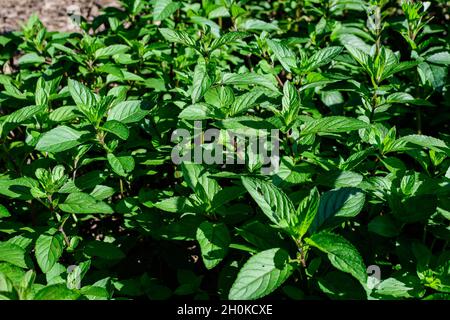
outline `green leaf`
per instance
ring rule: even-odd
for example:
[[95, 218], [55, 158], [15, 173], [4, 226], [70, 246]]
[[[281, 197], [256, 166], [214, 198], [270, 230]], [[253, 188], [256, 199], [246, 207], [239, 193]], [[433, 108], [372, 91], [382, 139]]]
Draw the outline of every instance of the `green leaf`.
[[273, 52], [278, 61], [279, 61], [285, 70], [289, 72], [292, 72], [292, 68], [298, 67], [297, 66], [297, 60], [296, 55], [292, 50], [282, 43], [283, 42], [267, 39], [267, 43], [269, 47]]
[[78, 131], [69, 127], [65, 126], [59, 126], [43, 134], [40, 138], [35, 148], [40, 151], [54, 153], [65, 151], [73, 148], [77, 146], [83, 142], [82, 135], [89, 133], [86, 131]]
[[433, 54], [426, 58], [427, 61], [432, 63], [446, 65], [450, 65], [450, 53], [446, 51], [442, 52], [440, 52]]
[[396, 73], [407, 70], [414, 67], [418, 65], [420, 63], [417, 61], [404, 61], [406, 62], [401, 62], [393, 64], [392, 67], [385, 69], [380, 80], [380, 81], [388, 78]]
[[332, 60], [342, 52], [343, 48], [344, 47], [331, 46], [326, 48], [325, 48], [318, 51], [313, 54], [308, 60], [305, 66], [306, 70], [308, 71], [312, 71], [331, 62]]
[[136, 15], [141, 12], [141, 11], [144, 7], [145, 4], [143, 0], [135, 0], [130, 2], [129, 9], [131, 9], [131, 13], [134, 15]]
[[367, 148], [363, 150], [356, 152], [352, 154], [342, 163], [339, 166], [340, 169], [344, 171], [341, 172], [351, 172], [345, 170], [350, 170], [355, 168], [356, 167], [371, 155], [374, 153], [374, 148]]
[[350, 171], [344, 171], [335, 170], [324, 173], [317, 178], [316, 183], [322, 185], [327, 186], [331, 188], [338, 188], [343, 187], [358, 186], [363, 180], [363, 176], [358, 173]]
[[[24, 107], [20, 109], [15, 111], [7, 116], [5, 120], [5, 123], [12, 124], [22, 124], [26, 121], [43, 112], [47, 109], [44, 105], [35, 105], [37, 106], [32, 106]], [[10, 128], [8, 127], [9, 131], [10, 130], [14, 129], [15, 126], [14, 126]]]
[[116, 190], [114, 188], [107, 186], [101, 185], [97, 185], [94, 189], [90, 194], [92, 196], [96, 199], [99, 200], [103, 200], [108, 198], [112, 196], [116, 193]]
[[179, 31], [173, 30], [166, 28], [160, 28], [159, 30], [160, 32], [167, 41], [172, 42], [179, 43], [187, 46], [196, 47], [196, 42], [189, 34], [184, 31]]
[[114, 212], [110, 206], [104, 202], [98, 201], [93, 197], [85, 193], [77, 192], [69, 194], [67, 198], [64, 203], [58, 205], [60, 209], [65, 212], [77, 214], [94, 214], [99, 213], [110, 214]]
[[55, 284], [46, 287], [38, 291], [34, 297], [35, 300], [76, 300], [79, 298], [80, 294], [67, 288], [65, 284]]
[[107, 300], [111, 297], [107, 289], [101, 287], [93, 286], [86, 286], [82, 288], [81, 287], [80, 293], [81, 293], [90, 300]]
[[349, 43], [344, 45], [346, 49], [350, 54], [353, 58], [355, 60], [367, 71], [372, 75], [372, 71], [370, 65], [372, 61], [371, 57], [365, 52], [364, 51]]
[[254, 73], [247, 73], [239, 74], [225, 73], [222, 78], [222, 85], [255, 85], [262, 86], [274, 91], [278, 92], [278, 90], [275, 78], [271, 77], [267, 75], [262, 75]]
[[287, 126], [289, 125], [297, 120], [297, 116], [301, 105], [300, 102], [300, 95], [298, 91], [295, 87], [290, 81], [286, 81], [283, 88], [282, 109], [284, 118]]
[[0, 204], [0, 218], [6, 218], [11, 216], [11, 215], [6, 207]]
[[288, 279], [294, 269], [289, 263], [289, 254], [284, 250], [280, 248], [274, 248], [272, 249], [266, 250], [252, 256], [244, 265], [239, 272], [236, 279], [231, 288], [229, 294], [229, 300], [251, 300], [263, 297], [271, 293], [280, 286]]
[[212, 106], [204, 103], [196, 103], [198, 104], [194, 104], [190, 105], [183, 109], [179, 116], [180, 119], [191, 120], [197, 120], [214, 119], [219, 117], [217, 116], [221, 114]]
[[20, 284], [26, 273], [23, 269], [17, 266], [7, 262], [1, 262], [0, 265], [0, 274], [2, 273], [3, 274], [10, 279], [14, 286], [20, 286]]
[[408, 143], [411, 144], [416, 145], [433, 150], [439, 152], [443, 152], [448, 154], [446, 155], [450, 155], [450, 147], [443, 141], [439, 139], [430, 136], [420, 135], [410, 135], [399, 138], [395, 141], [394, 146], [390, 151], [396, 151], [407, 150]]
[[180, 4], [179, 2], [174, 2], [171, 0], [157, 0], [154, 2], [153, 11], [153, 20], [156, 21], [162, 21], [170, 17], [175, 11], [179, 9], [181, 5]]
[[35, 253], [36, 259], [41, 270], [45, 273], [49, 272], [57, 262], [61, 256], [63, 252], [64, 243], [63, 242], [63, 236], [61, 233], [53, 231], [54, 232], [48, 232], [40, 235], [36, 241], [35, 248]]
[[422, 85], [430, 86], [435, 90], [441, 91], [446, 83], [448, 72], [447, 68], [442, 66], [424, 62], [419, 64], [417, 70], [419, 74], [421, 81]]
[[304, 135], [322, 133], [335, 133], [348, 132], [365, 128], [366, 128], [370, 125], [358, 119], [340, 116], [330, 116], [324, 118], [308, 121], [304, 126], [304, 127], [299, 134]]
[[212, 42], [210, 51], [212, 51], [224, 45], [228, 45], [238, 40], [243, 39], [250, 36], [250, 34], [249, 33], [241, 32], [229, 32], [216, 39]]
[[140, 121], [150, 112], [145, 104], [141, 101], [134, 101], [124, 101], [119, 103], [113, 107], [110, 111], [107, 119], [108, 121], [115, 120], [126, 124]]
[[197, 230], [196, 238], [199, 243], [203, 260], [204, 263], [207, 269], [211, 269], [218, 265], [225, 257], [227, 253], [230, 242], [230, 237], [228, 229], [226, 225], [222, 223], [211, 223], [206, 221], [201, 223]]
[[203, 166], [199, 164], [186, 162], [182, 164], [182, 168], [183, 176], [185, 180], [188, 185], [194, 192], [200, 196], [202, 200], [208, 203], [212, 203], [215, 196], [221, 189], [219, 185], [216, 180], [210, 178], [209, 174]]
[[111, 45], [107, 47], [101, 48], [97, 50], [96, 50], [94, 55], [96, 59], [104, 58], [118, 54], [122, 54], [127, 52], [130, 48], [129, 47], [125, 45], [118, 44], [116, 45]]
[[95, 105], [97, 101], [97, 98], [94, 93], [92, 93], [90, 89], [81, 83], [77, 81], [70, 79], [69, 78], [68, 84], [69, 90], [71, 95], [77, 106], [82, 108], [83, 111], [83, 107], [94, 108]]
[[51, 46], [65, 53], [69, 56], [73, 57], [75, 60], [79, 61], [81, 60], [76, 52], [72, 49], [60, 44], [56, 43], [52, 43]]
[[259, 220], [254, 220], [236, 229], [237, 233], [248, 242], [258, 248], [263, 250], [281, 246], [280, 238], [278, 235], [278, 231], [268, 225], [258, 221]]
[[227, 187], [218, 191], [216, 195], [214, 196], [212, 204], [213, 208], [219, 208], [225, 205], [233, 200], [239, 198], [244, 192], [245, 194], [245, 189], [240, 186], [230, 186], [232, 187]]
[[201, 98], [202, 98], [206, 91], [211, 87], [212, 81], [208, 74], [206, 62], [204, 58], [199, 58], [195, 67], [193, 78], [192, 91], [191, 96], [193, 105]]
[[246, 111], [254, 106], [257, 102], [258, 98], [262, 96], [263, 95], [263, 91], [258, 88], [256, 88], [236, 98], [233, 103], [229, 112], [229, 116], [235, 116], [245, 112]]
[[425, 289], [421, 284], [419, 279], [416, 275], [406, 274], [401, 275], [396, 275], [392, 277], [386, 279], [379, 283], [376, 289], [372, 295], [375, 297], [384, 298], [389, 297], [390, 299], [395, 298], [418, 298], [424, 295]]
[[0, 261], [4, 261], [16, 266], [23, 268], [27, 268], [26, 258], [25, 255], [26, 254], [25, 250], [21, 247], [15, 244], [10, 243], [0, 242]]
[[[201, 26], [201, 28], [206, 27], [208, 31], [207, 32], [211, 34], [216, 38], [220, 37], [220, 35], [221, 27], [215, 22], [205, 17], [204, 17], [197, 15], [193, 15], [191, 16], [190, 17], [190, 21], [191, 21], [199, 26]], [[199, 47], [201, 47], [198, 43], [197, 46], [197, 51]], [[204, 51], [208, 51], [206, 47]]]
[[91, 265], [91, 260], [87, 260], [74, 267], [70, 272], [68, 271], [66, 282], [68, 288], [71, 289], [75, 289], [80, 287], [81, 286], [81, 282], [88, 271]]
[[[0, 295], [3, 294], [8, 293], [12, 293], [15, 291], [14, 286], [12, 282], [4, 273], [0, 272]], [[1, 297], [0, 299], [1, 301]]]
[[278, 26], [274, 23], [269, 23], [262, 20], [250, 18], [243, 20], [239, 20], [238, 27], [238, 29], [240, 29], [248, 31], [252, 30], [271, 31], [275, 31], [279, 30]]
[[36, 53], [29, 53], [20, 57], [18, 61], [19, 65], [24, 65], [37, 64], [41, 64], [45, 62], [45, 58], [41, 56], [40, 56]]
[[[229, 118], [219, 121], [215, 122], [213, 125], [221, 129], [238, 130], [244, 130], [245, 134], [250, 135], [252, 134], [257, 135], [259, 134], [258, 129], [264, 129], [268, 130], [276, 127], [268, 121], [258, 117], [250, 116], [241, 116], [237, 117]], [[254, 128], [256, 130], [250, 130]]]
[[117, 79], [126, 80], [123, 78], [125, 78], [123, 70], [117, 65], [111, 64], [103, 64], [95, 68], [98, 73], [104, 73], [119, 78]]
[[241, 179], [244, 186], [267, 217], [280, 228], [292, 234], [291, 228], [297, 224], [297, 218], [294, 213], [295, 211], [294, 207], [291, 201], [283, 191], [269, 182], [260, 179], [243, 176]]
[[353, 245], [340, 235], [326, 232], [320, 232], [322, 233], [313, 234], [310, 238], [306, 238], [305, 241], [309, 244], [328, 254], [328, 257], [332, 265], [343, 272], [349, 273], [353, 276], [364, 286], [367, 282], [367, 277], [366, 268], [359, 252]]
[[346, 218], [353, 217], [359, 214], [364, 206], [365, 202], [365, 195], [361, 189], [347, 187], [329, 191], [322, 194], [317, 214], [312, 224], [312, 230], [318, 230], [325, 222], [325, 226], [334, 224], [332, 223], [340, 220], [335, 218]]
[[44, 78], [40, 78], [37, 82], [36, 86], [35, 95], [35, 101], [36, 105], [46, 106], [48, 105], [49, 95], [48, 85], [46, 85]]
[[178, 197], [173, 197], [162, 200], [154, 204], [155, 207], [161, 210], [169, 212], [178, 213], [187, 212], [184, 210], [188, 208], [192, 210], [189, 199], [184, 197], [180, 197], [176, 196]]
[[219, 6], [221, 7], [218, 7], [209, 12], [208, 17], [209, 19], [213, 19], [221, 17], [230, 17], [230, 13], [228, 9], [224, 6]]
[[386, 102], [390, 104], [395, 103], [407, 103], [415, 105], [433, 106], [433, 104], [432, 104], [426, 100], [420, 99], [415, 99], [414, 97], [407, 93], [403, 92], [399, 92], [391, 94], [387, 97]]
[[298, 228], [298, 238], [302, 238], [307, 232], [314, 220], [319, 208], [320, 198], [319, 192], [318, 192], [317, 188], [313, 188], [310, 193], [308, 197], [307, 197], [300, 203], [296, 213], [300, 216], [299, 217], [300, 224]]
[[219, 109], [223, 108], [224, 109], [229, 109], [230, 105], [234, 102], [235, 97], [232, 88], [228, 86], [221, 86], [217, 87], [213, 87], [208, 90], [205, 94], [204, 98], [207, 103], [216, 107]]
[[56, 109], [51, 112], [49, 116], [49, 119], [55, 122], [63, 122], [72, 120], [76, 118], [77, 118], [77, 114], [74, 112], [78, 109], [77, 108], [76, 106], [64, 106]]
[[116, 156], [112, 153], [108, 153], [107, 156], [108, 163], [110, 164], [114, 172], [119, 175], [125, 177], [134, 170], [135, 166], [135, 162], [133, 157], [131, 156]]
[[310, 181], [313, 174], [315, 172], [313, 167], [309, 164], [305, 162], [294, 163], [294, 159], [290, 157], [282, 157], [280, 165], [278, 170], [272, 178], [272, 180], [276, 186], [289, 186], [301, 184]]
[[0, 179], [0, 194], [13, 199], [29, 200], [33, 199], [33, 195], [31, 193], [31, 189], [39, 187], [39, 183], [35, 180], [31, 178], [27, 177], [21, 177], [23, 178], [11, 179]]
[[33, 296], [32, 291], [34, 283], [36, 279], [36, 274], [34, 270], [28, 270], [25, 274], [20, 283], [18, 292], [21, 299], [28, 299]]
[[104, 125], [103, 124], [102, 129], [115, 135], [121, 139], [123, 140], [127, 140], [129, 136], [129, 130], [127, 126], [120, 122], [116, 120], [112, 120], [105, 122]]

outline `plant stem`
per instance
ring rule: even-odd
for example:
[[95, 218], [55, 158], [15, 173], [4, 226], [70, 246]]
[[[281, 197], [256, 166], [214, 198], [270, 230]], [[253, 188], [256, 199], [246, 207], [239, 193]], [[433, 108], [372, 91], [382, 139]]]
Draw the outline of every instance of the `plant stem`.
[[418, 105], [416, 109], [417, 121], [417, 131], [419, 135], [422, 134], [422, 113], [420, 105], [419, 107]]
[[296, 239], [295, 241], [297, 245], [298, 249], [299, 254], [300, 252], [300, 256], [299, 258], [301, 263], [304, 268], [306, 268], [306, 264], [304, 252], [303, 245], [301, 239]]
[[277, 74], [276, 77], [277, 81], [282, 88], [284, 85], [282, 81]]
[[120, 179], [120, 188], [121, 198], [124, 198], [124, 190], [123, 181], [124, 180]]
[[70, 246], [70, 241], [67, 235], [64, 230], [64, 225], [69, 218], [70, 217], [68, 214], [68, 216], [64, 218], [58, 230], [62, 233], [65, 242], [68, 247]]

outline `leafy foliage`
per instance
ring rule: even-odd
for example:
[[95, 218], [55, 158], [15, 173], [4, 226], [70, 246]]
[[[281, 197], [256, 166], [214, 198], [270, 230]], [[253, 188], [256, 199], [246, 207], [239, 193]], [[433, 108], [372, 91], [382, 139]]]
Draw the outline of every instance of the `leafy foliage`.
[[[335, 0], [331, 1], [121, 0], [121, 8], [107, 8], [91, 22], [82, 20], [79, 33], [48, 32], [35, 15], [19, 31], [0, 35], [0, 291], [0, 299], [168, 299], [181, 296], [197, 299], [257, 299], [261, 298], [350, 299], [449, 299], [450, 290], [450, 226], [450, 125], [448, 1]], [[172, 139], [175, 129], [184, 129], [200, 142], [202, 150], [208, 151], [207, 137], [197, 135], [194, 120], [210, 129], [279, 129], [279, 171], [261, 175], [262, 159], [222, 165], [191, 160], [172, 161], [177, 142]], [[189, 140], [184, 150], [191, 150], [194, 144]], [[381, 279], [371, 274], [378, 267]], [[230, 151], [236, 146], [224, 143]]]

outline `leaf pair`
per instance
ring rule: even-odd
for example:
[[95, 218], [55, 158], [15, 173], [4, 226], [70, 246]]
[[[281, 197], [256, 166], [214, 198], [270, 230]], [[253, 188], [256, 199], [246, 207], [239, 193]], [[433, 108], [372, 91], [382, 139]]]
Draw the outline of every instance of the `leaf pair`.
[[[352, 216], [358, 214], [362, 208], [361, 201], [364, 205], [364, 198], [351, 198], [345, 202], [346, 197], [339, 190], [335, 195], [327, 193], [320, 201], [318, 190], [315, 188], [311, 190], [310, 195], [300, 202], [298, 209], [294, 210], [294, 205], [284, 192], [271, 183], [256, 178], [242, 177], [242, 183], [267, 217], [276, 225], [299, 242], [312, 226], [313, 232], [317, 232], [318, 227], [323, 223], [327, 216], [331, 214]], [[241, 269], [229, 293], [229, 299], [257, 299], [272, 292], [289, 278], [296, 265], [291, 262], [287, 250], [280, 248], [274, 248], [257, 253], [251, 257]], [[318, 233], [314, 233], [303, 240], [309, 245], [314, 247], [327, 254], [330, 261], [337, 269], [351, 274], [365, 286], [367, 279], [366, 270], [362, 259], [357, 249], [344, 238], [329, 232], [323, 231]], [[303, 245], [300, 250], [306, 250]], [[345, 192], [353, 192], [346, 189]]]
[[302, 75], [315, 70], [330, 63], [336, 57], [342, 52], [343, 47], [333, 47], [333, 46], [321, 49], [316, 52], [308, 58], [304, 56], [298, 61], [296, 53], [290, 49], [287, 45], [280, 41], [268, 39], [267, 44], [283, 67], [287, 72], [294, 72]]
[[[291, 263], [289, 255], [286, 250], [279, 248], [273, 248], [257, 253], [248, 260], [241, 269], [229, 293], [229, 299], [234, 300], [251, 300], [260, 298], [271, 293], [283, 284], [290, 276], [295, 269], [295, 265]], [[364, 286], [367, 282], [367, 277], [366, 268], [362, 259], [357, 249], [341, 236], [326, 232], [321, 232], [306, 239], [308, 244], [317, 248], [321, 251], [327, 254], [332, 265], [343, 272], [349, 273], [353, 276]]]
[[319, 199], [319, 195], [317, 189], [312, 189], [310, 196], [306, 198], [304, 202], [300, 205], [298, 210], [295, 210], [293, 203], [283, 191], [271, 183], [260, 179], [248, 177], [242, 177], [242, 183], [266, 216], [279, 228], [283, 230], [288, 234], [298, 239], [302, 238], [308, 230], [317, 212]]
[[389, 49], [382, 47], [378, 54], [374, 57], [354, 46], [350, 44], [346, 44], [345, 47], [352, 57], [361, 65], [371, 78], [373, 84], [378, 85], [384, 80], [399, 72], [406, 70], [418, 65], [419, 63], [415, 61], [410, 61], [400, 62], [398, 57]]

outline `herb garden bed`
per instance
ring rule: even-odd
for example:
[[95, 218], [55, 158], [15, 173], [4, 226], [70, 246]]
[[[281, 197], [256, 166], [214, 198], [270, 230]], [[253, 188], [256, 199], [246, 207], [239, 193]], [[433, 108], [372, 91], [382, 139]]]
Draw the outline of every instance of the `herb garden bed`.
[[35, 15], [19, 31], [0, 34], [0, 299], [13, 299], [245, 299], [449, 299], [450, 287], [450, 225], [450, 102], [448, 68], [450, 64], [448, 2], [370, 0], [290, 1], [216, 1], [122, 0], [120, 6], [104, 7], [94, 19], [81, 19], [76, 32], [46, 27]]

